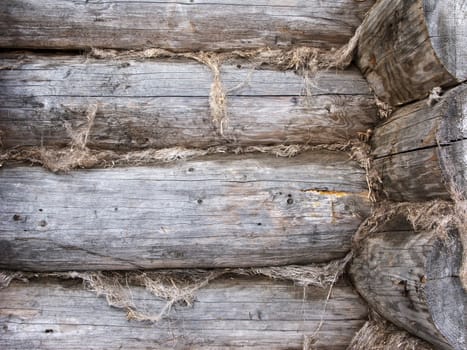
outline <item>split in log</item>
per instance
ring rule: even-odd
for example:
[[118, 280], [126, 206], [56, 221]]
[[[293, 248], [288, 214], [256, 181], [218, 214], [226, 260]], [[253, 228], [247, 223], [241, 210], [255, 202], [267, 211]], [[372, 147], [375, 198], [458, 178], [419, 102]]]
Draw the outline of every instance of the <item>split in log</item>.
[[463, 84], [447, 92], [438, 103], [429, 107], [428, 100], [417, 102], [398, 109], [390, 118], [376, 129], [373, 138], [373, 154], [375, 158], [373, 165], [382, 178], [384, 190], [389, 199], [397, 201], [420, 201], [439, 198], [448, 199], [454, 195], [465, 199], [467, 195], [467, 96], [467, 85]]
[[203, 1], [186, 0], [171, 2], [157, 0], [137, 1], [82, 1], [50, 0], [17, 0], [0, 3], [0, 47], [8, 48], [59, 49], [79, 49], [91, 47], [126, 49], [140, 49], [155, 47], [181, 51], [218, 51], [264, 47], [291, 47], [295, 45], [304, 45], [329, 49], [342, 46], [350, 39], [366, 13], [373, 4], [375, 0], [341, 0], [330, 2], [324, 2], [320, 0], [304, 0], [294, 1], [262, 0], [249, 3], [229, 0]]
[[119, 270], [151, 268], [170, 268], [262, 266], [326, 261], [342, 257], [349, 251], [351, 237], [369, 211], [368, 192], [364, 171], [343, 152], [320, 151], [304, 153], [292, 158], [278, 158], [266, 155], [252, 154], [241, 156], [212, 156], [198, 160], [172, 163], [150, 168], [138, 167], [71, 171], [68, 175], [56, 175], [38, 167], [6, 167], [0, 171], [0, 237], [1, 245], [0, 268], [43, 271], [84, 270]]
[[[126, 349], [192, 349], [230, 349], [234, 348], [263, 349], [302, 349], [304, 335], [313, 333], [319, 325], [322, 317], [324, 321], [320, 330], [314, 337], [316, 349], [345, 349], [354, 335], [367, 319], [367, 309], [363, 302], [346, 282], [335, 284], [324, 314], [324, 306], [328, 291], [317, 287], [303, 288], [284, 282], [258, 278], [227, 278], [211, 282], [208, 286], [197, 291], [193, 307], [179, 306], [173, 308], [169, 319], [152, 324], [126, 320], [121, 311], [108, 307], [106, 301], [85, 290], [74, 281], [38, 280], [28, 283], [14, 282], [7, 288], [0, 291], [0, 345], [2, 349], [16, 350], [44, 348], [61, 350], [82, 348], [84, 339], [89, 339], [92, 349], [113, 349], [122, 347]], [[166, 302], [158, 299], [142, 288], [132, 287], [132, 301], [147, 310], [159, 310]]]
[[[442, 349], [465, 349], [466, 336], [467, 294], [460, 276], [462, 260], [466, 253], [463, 247], [460, 226], [446, 220], [446, 209], [441, 206], [432, 208], [434, 215], [431, 222], [425, 223], [415, 230], [418, 224], [409, 223], [410, 205], [403, 205], [405, 209], [396, 211], [391, 218], [373, 228], [374, 232], [361, 241], [359, 248], [355, 251], [350, 273], [355, 286], [358, 291], [376, 311], [390, 321]], [[419, 220], [427, 220], [424, 216], [429, 211], [422, 208], [416, 215]], [[385, 208], [386, 213], [392, 208]]]
[[454, 85], [467, 79], [467, 2], [460, 0], [381, 0], [372, 9], [362, 26], [358, 47], [357, 62], [378, 97], [385, 102], [391, 105], [399, 105], [421, 99], [426, 98], [432, 89], [439, 86], [445, 87]]
[[[227, 65], [221, 69], [221, 79], [227, 94], [227, 121], [223, 127], [223, 135], [219, 134], [211, 119], [209, 101], [213, 76], [208, 67], [191, 61], [142, 61], [97, 60], [68, 56], [29, 56], [24, 63], [13, 69], [0, 72], [0, 128], [3, 132], [2, 139], [3, 147], [32, 146], [62, 146], [71, 142], [72, 131], [81, 128], [87, 123], [86, 114], [90, 106], [96, 106], [97, 110], [87, 138], [87, 147], [120, 150], [181, 146], [200, 148], [229, 144], [237, 146], [279, 144], [327, 144], [343, 142], [372, 127], [376, 118], [376, 107], [366, 82], [356, 68], [343, 71], [321, 71], [309, 82], [310, 96], [304, 96], [305, 84], [303, 78], [290, 71], [257, 70], [253, 64]], [[16, 61], [12, 58], [1, 61], [6, 65], [14, 65]]]

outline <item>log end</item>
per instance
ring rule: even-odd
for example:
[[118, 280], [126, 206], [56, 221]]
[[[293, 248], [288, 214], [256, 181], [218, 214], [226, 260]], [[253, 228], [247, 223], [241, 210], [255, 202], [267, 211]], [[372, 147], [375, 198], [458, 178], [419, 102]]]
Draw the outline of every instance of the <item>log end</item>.
[[427, 260], [426, 268], [427, 274], [425, 291], [430, 314], [436, 327], [454, 349], [465, 349], [466, 341], [467, 292], [463, 287], [460, 273], [464, 251], [458, 229], [453, 227], [443, 238], [438, 238], [435, 242], [431, 253]]
[[372, 9], [369, 15], [362, 25], [361, 36], [359, 40], [356, 61], [371, 87], [380, 100], [393, 106], [400, 106], [410, 102], [426, 98], [435, 87], [450, 87], [466, 80], [467, 64], [466, 7], [465, 2], [458, 0], [437, 1], [433, 0], [380, 0]]
[[454, 0], [436, 1], [438, 0], [424, 0], [423, 5], [429, 36], [434, 50], [441, 62], [449, 73], [459, 82], [467, 79], [467, 22], [466, 17], [467, 9], [467, 5], [464, 1]]
[[448, 185], [448, 190], [457, 198], [467, 199], [467, 100], [467, 84], [464, 84], [448, 92], [438, 108], [442, 114], [442, 124], [438, 132], [437, 142], [443, 146], [439, 148], [439, 158], [442, 169]]
[[[373, 227], [374, 231], [361, 242], [354, 254], [354, 258], [349, 273], [355, 287], [372, 308], [391, 322], [441, 349], [465, 349], [467, 296], [463, 281], [462, 260], [464, 255], [465, 229], [451, 217], [458, 214], [445, 204], [434, 204], [430, 207], [418, 207], [412, 204], [406, 204], [398, 207], [386, 208], [387, 212], [393, 212], [392, 216]], [[417, 219], [408, 219], [416, 213]], [[444, 223], [437, 227], [441, 217]]]

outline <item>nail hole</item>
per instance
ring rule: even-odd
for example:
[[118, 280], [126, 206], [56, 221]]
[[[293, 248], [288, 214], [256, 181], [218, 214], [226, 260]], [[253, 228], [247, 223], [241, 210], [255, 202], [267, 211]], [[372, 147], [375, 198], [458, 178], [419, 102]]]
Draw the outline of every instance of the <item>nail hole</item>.
[[118, 207], [116, 207], [115, 206], [114, 211], [118, 211]]
[[261, 223], [257, 223], [258, 226], [261, 226], [263, 224]]
[[44, 220], [41, 220], [39, 223], [39, 224], [41, 227], [45, 227], [47, 224], [48, 223]]
[[202, 199], [198, 199], [197, 202], [198, 204], [202, 204], [203, 202], [203, 200]]
[[194, 172], [194, 168], [190, 167], [188, 170], [188, 172]]
[[13, 220], [16, 221], [17, 221], [21, 220], [21, 216], [18, 214], [14, 214], [13, 216]]
[[293, 204], [293, 199], [291, 198], [290, 197], [287, 201], [287, 204], [290, 204], [288, 205]]
[[39, 212], [43, 212], [43, 209], [40, 208], [39, 210], [38, 208]]
[[46, 328], [45, 333], [53, 333], [54, 332], [53, 329], [47, 329]]

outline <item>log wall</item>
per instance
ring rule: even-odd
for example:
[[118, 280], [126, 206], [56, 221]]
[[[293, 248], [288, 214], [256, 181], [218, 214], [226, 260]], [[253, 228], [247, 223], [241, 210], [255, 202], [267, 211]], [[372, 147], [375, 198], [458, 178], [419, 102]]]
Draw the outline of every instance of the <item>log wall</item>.
[[[197, 149], [199, 158], [165, 164], [145, 162], [145, 167], [114, 167], [116, 163], [92, 162], [109, 168], [78, 170], [57, 174], [8, 160], [0, 171], [0, 268], [31, 271], [183, 269], [223, 267], [256, 267], [327, 262], [348, 254], [354, 232], [358, 233], [350, 273], [354, 286], [371, 308], [393, 323], [445, 350], [465, 348], [465, 267], [466, 71], [467, 24], [465, 0], [301, 1], [260, 1], [250, 5], [225, 1], [56, 1], [18, 0], [0, 5], [0, 49], [0, 126], [5, 159], [18, 150], [18, 159], [28, 160], [27, 151], [72, 157], [117, 151], [119, 157], [130, 157], [135, 150], [152, 152], [169, 147]], [[299, 287], [267, 278], [224, 276], [198, 290], [192, 309], [176, 304], [168, 320], [155, 324], [130, 322], [74, 281], [35, 278], [28, 284], [16, 282], [0, 292], [1, 348], [82, 348], [83, 336], [94, 341], [96, 349], [121, 346], [137, 349], [149, 347], [171, 348], [344, 349], [367, 316], [366, 307], [345, 278], [336, 284], [337, 272], [329, 290]], [[132, 300], [142, 310], [161, 309], [165, 303], [137, 286], [131, 288]], [[290, 159], [258, 153], [267, 146], [295, 145], [306, 152]], [[336, 150], [357, 137], [371, 142], [371, 160], [363, 149], [353, 149], [352, 156]], [[381, 202], [371, 209], [367, 181], [381, 180], [381, 196], [395, 202]], [[342, 70], [328, 68], [345, 65], [325, 60], [350, 57], [356, 45], [355, 66]], [[391, 117], [375, 126], [377, 110], [373, 91]], [[262, 61], [250, 55], [286, 55], [289, 63]], [[216, 98], [227, 101], [221, 125], [214, 113]], [[256, 152], [234, 155], [249, 146], [258, 146]], [[199, 156], [211, 146], [217, 146], [215, 155]], [[419, 225], [421, 218], [431, 214], [430, 222]]]

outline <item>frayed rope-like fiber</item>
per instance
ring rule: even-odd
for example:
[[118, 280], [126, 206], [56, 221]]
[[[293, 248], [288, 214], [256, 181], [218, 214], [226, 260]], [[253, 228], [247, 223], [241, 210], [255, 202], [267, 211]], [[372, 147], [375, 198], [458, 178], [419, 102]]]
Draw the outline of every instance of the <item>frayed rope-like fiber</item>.
[[216, 154], [234, 154], [265, 153], [280, 157], [292, 157], [309, 150], [318, 150], [341, 151], [347, 152], [359, 162], [363, 162], [365, 152], [357, 153], [361, 143], [355, 139], [346, 143], [315, 145], [303, 145], [299, 144], [266, 146], [248, 146], [244, 147], [226, 146], [219, 146], [202, 149], [175, 147], [159, 149], [147, 149], [135, 151], [123, 152], [108, 150], [96, 150], [85, 147], [77, 147], [73, 145], [69, 147], [49, 147], [27, 146], [0, 151], [0, 162], [17, 161], [40, 165], [54, 172], [65, 172], [77, 168], [110, 167], [117, 166], [144, 165], [158, 163], [165, 163]]

